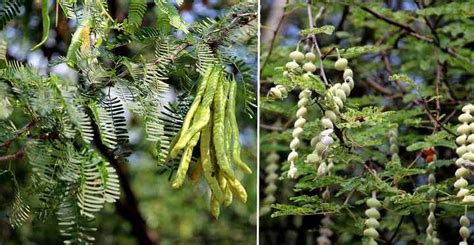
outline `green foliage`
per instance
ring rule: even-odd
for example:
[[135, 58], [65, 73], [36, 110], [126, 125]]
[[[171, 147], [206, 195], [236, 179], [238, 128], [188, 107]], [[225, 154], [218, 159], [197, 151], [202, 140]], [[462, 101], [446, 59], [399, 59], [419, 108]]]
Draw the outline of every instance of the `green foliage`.
[[[15, 229], [28, 222], [48, 222], [55, 219], [60, 234], [64, 236], [64, 243], [91, 243], [96, 241], [96, 218], [109, 209], [107, 204], [119, 202], [116, 207], [127, 220], [141, 219], [139, 211], [129, 214], [132, 203], [126, 203], [131, 199], [136, 201], [128, 186], [128, 158], [137, 148], [154, 157], [151, 161], [155, 168], [147, 172], [173, 175], [179, 163], [165, 159], [173, 137], [178, 133], [193, 97], [201, 74], [209, 66], [218, 63], [228, 68], [226, 75], [235, 77], [243, 94], [237, 98], [249, 115], [254, 115], [256, 101], [254, 89], [255, 73], [249, 64], [255, 62], [256, 47], [248, 48], [244, 45], [256, 44], [256, 4], [251, 2], [242, 3], [226, 10], [220, 18], [189, 24], [185, 24], [176, 6], [169, 1], [155, 0], [154, 12], [157, 19], [147, 20], [147, 1], [130, 1], [128, 16], [122, 23], [111, 18], [107, 1], [63, 1], [58, 2], [64, 16], [76, 24], [65, 56], [50, 62], [51, 66], [66, 63], [78, 76], [77, 80], [53, 73], [44, 73], [31, 66], [6, 57], [6, 44], [0, 42], [0, 121], [0, 152], [2, 160], [21, 166], [25, 162], [30, 164], [25, 166], [28, 178], [18, 182], [9, 211], [10, 223]], [[40, 42], [33, 49], [43, 48], [50, 27], [48, 1], [43, 1], [42, 12], [43, 34]], [[12, 1], [0, 14], [1, 28], [19, 12], [20, 1]], [[238, 47], [253, 59], [241, 59], [234, 47]], [[143, 133], [144, 143], [130, 142], [133, 136], [141, 138]], [[125, 55], [117, 50], [123, 48], [130, 49], [130, 55]], [[169, 102], [169, 95], [179, 94]], [[14, 184], [20, 174], [14, 173]], [[26, 125], [20, 129], [15, 125]]]
[[[261, 133], [260, 144], [262, 169], [266, 168], [264, 159], [274, 150], [280, 157], [280, 181], [274, 195], [276, 199], [271, 216], [262, 218], [260, 237], [284, 240], [290, 243], [313, 243], [321, 237], [323, 215], [329, 215], [335, 224], [329, 226], [334, 235], [329, 238], [333, 244], [364, 244], [368, 242], [362, 238], [366, 208], [365, 201], [373, 192], [382, 203], [378, 243], [425, 243], [426, 219], [429, 213], [428, 206], [434, 196], [437, 204], [435, 229], [442, 243], [458, 243], [460, 239], [457, 228], [449, 229], [464, 212], [463, 203], [456, 196], [453, 185], [455, 181], [456, 139], [457, 133], [455, 129], [462, 105], [472, 101], [472, 50], [464, 50], [472, 40], [472, 13], [468, 13], [473, 1], [431, 2], [396, 1], [391, 3], [358, 1], [313, 1], [313, 16], [318, 13], [315, 29], [307, 29], [307, 7], [304, 3], [290, 1], [285, 10], [286, 16], [270, 47], [270, 42], [262, 43], [262, 57], [269, 56], [261, 72]], [[296, 118], [298, 94], [302, 89], [309, 89], [313, 92], [304, 115], [305, 121], [298, 143], [296, 165], [299, 176], [294, 180], [287, 178], [290, 164], [287, 160], [294, 135], [294, 126], [302, 121]], [[339, 55], [348, 60], [348, 67], [352, 70], [355, 86], [343, 102], [343, 108], [335, 108], [329, 94], [331, 85], [344, 82], [343, 72], [333, 69]], [[303, 78], [298, 68], [283, 74], [289, 54], [297, 48], [304, 53], [312, 51], [316, 54], [316, 70], [309, 80]], [[335, 112], [334, 133], [329, 134], [335, 142], [323, 151], [324, 161], [309, 160], [317, 150], [323, 128], [322, 119], [329, 108]], [[317, 63], [318, 55], [313, 44], [305, 35], [315, 34], [322, 54], [324, 69], [329, 85], [320, 82], [322, 73]], [[283, 85], [289, 91], [288, 97], [280, 100], [270, 97], [268, 92], [276, 85]], [[434, 185], [427, 185], [427, 177], [432, 172], [438, 180]], [[272, 19], [273, 10], [263, 5], [264, 16]], [[328, 172], [321, 171], [321, 166], [333, 165]], [[395, 141], [390, 135], [396, 129]], [[473, 214], [469, 204], [468, 215]], [[302, 67], [306, 60], [298, 63]], [[435, 153], [429, 153], [432, 147]]]

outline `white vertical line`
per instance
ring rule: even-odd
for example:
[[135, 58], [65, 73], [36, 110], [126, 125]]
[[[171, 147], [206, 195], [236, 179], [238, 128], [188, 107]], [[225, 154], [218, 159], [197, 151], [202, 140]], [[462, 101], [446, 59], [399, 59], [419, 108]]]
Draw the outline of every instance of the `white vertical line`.
[[261, 44], [260, 46], [261, 38], [261, 17], [260, 13], [261, 7], [261, 1], [257, 0], [257, 18], [258, 22], [257, 35], [257, 46], [258, 44], [257, 51], [257, 89], [256, 93], [257, 97], [257, 151], [257, 171], [256, 169], [257, 175], [257, 189], [256, 193], [257, 193], [256, 225], [256, 244], [259, 245], [260, 227], [260, 208], [259, 210], [260, 204], [260, 69], [260, 65]]

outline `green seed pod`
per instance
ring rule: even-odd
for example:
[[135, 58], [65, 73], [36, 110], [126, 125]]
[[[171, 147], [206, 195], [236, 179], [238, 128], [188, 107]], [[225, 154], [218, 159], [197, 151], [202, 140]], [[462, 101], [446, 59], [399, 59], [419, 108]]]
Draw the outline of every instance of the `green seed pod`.
[[286, 68], [290, 70], [293, 70], [299, 68], [299, 64], [298, 63], [294, 61], [289, 61], [291, 62], [286, 63]]
[[430, 223], [426, 229], [426, 233], [431, 234], [432, 234], [434, 230], [432, 225]]
[[347, 77], [353, 77], [353, 73], [351, 69], [349, 68], [347, 68], [344, 70], [343, 77], [344, 81]]
[[368, 216], [370, 218], [379, 219], [380, 217], [380, 212], [375, 208], [370, 208], [365, 211], [366, 216]]
[[372, 228], [368, 228], [364, 230], [363, 233], [364, 236], [372, 238], [376, 238], [379, 237], [379, 234], [376, 229]]
[[464, 178], [468, 177], [470, 175], [470, 171], [467, 169], [463, 167], [461, 167], [456, 170], [455, 175], [458, 178], [462, 178], [460, 177]]
[[287, 71], [283, 71], [283, 76], [285, 77], [289, 77], [289, 72]]
[[458, 118], [459, 121], [463, 123], [467, 123], [471, 122], [473, 118], [472, 115], [471, 115], [467, 113], [462, 113], [464, 114], [461, 114]]
[[462, 107], [462, 111], [466, 113], [474, 113], [474, 105], [472, 104], [468, 104]]
[[434, 183], [435, 185], [436, 180], [435, 175], [431, 173], [430, 175], [429, 173], [428, 182], [433, 185]]
[[346, 99], [346, 96], [344, 91], [342, 89], [338, 89], [337, 91], [336, 89], [336, 96], [338, 97], [343, 101], [347, 100]]
[[335, 103], [338, 107], [340, 109], [344, 108], [343, 107], [343, 101], [341, 100], [342, 99], [336, 96], [334, 96], [333, 99]]
[[473, 122], [468, 125], [470, 126], [468, 126], [470, 131], [474, 133], [474, 122]]
[[316, 152], [320, 155], [322, 155], [322, 154], [327, 148], [328, 147], [321, 142], [318, 142], [315, 147]]
[[328, 189], [326, 189], [322, 194], [322, 199], [325, 200], [329, 200], [330, 197], [330, 193]]
[[390, 152], [393, 154], [398, 154], [399, 152], [399, 150], [398, 145], [394, 144], [390, 146]]
[[460, 243], [459, 241], [459, 245], [467, 245], [469, 244], [465, 241], [461, 241]]
[[350, 95], [351, 89], [350, 85], [347, 83], [343, 83], [341, 86], [341, 88], [344, 92], [346, 96], [346, 97]]
[[269, 94], [270, 96], [278, 99], [282, 99], [283, 98], [282, 95], [281, 91], [275, 87], [273, 87], [272, 89], [271, 87]]
[[462, 197], [466, 196], [469, 192], [469, 190], [465, 188], [461, 188], [457, 193], [457, 197]]
[[469, 135], [470, 131], [470, 125], [469, 125], [466, 123], [465, 123], [461, 125], [457, 128], [457, 132], [461, 134]]
[[348, 62], [348, 60], [344, 58], [340, 58], [335, 62], [334, 66], [336, 70], [341, 71], [345, 70], [347, 66]]
[[378, 228], [380, 227], [380, 223], [376, 220], [378, 219], [370, 218], [368, 219], [366, 219], [365, 222], [365, 226], [372, 228]]
[[378, 245], [378, 244], [375, 240], [374, 238], [369, 238], [367, 245]]
[[305, 59], [308, 61], [314, 61], [316, 59], [316, 55], [313, 53], [311, 52], [309, 52], [305, 54]]
[[306, 162], [309, 163], [319, 163], [321, 159], [320, 159], [319, 155], [318, 155], [314, 153], [307, 155]]
[[321, 122], [324, 128], [328, 129], [329, 128], [333, 129], [332, 128], [334, 127], [333, 124], [329, 118], [323, 117], [321, 120]]
[[457, 146], [456, 153], [459, 155], [457, 156], [461, 156], [467, 152], [468, 150], [467, 146], [463, 145], [462, 145], [458, 147]]
[[367, 198], [366, 205], [371, 208], [375, 208], [377, 209], [381, 207], [382, 206], [380, 201], [375, 198], [369, 198], [368, 200]]
[[303, 69], [307, 72], [312, 72], [316, 71], [316, 67], [313, 63], [309, 62], [308, 62], [303, 65]]
[[470, 152], [467, 152], [463, 154], [462, 157], [463, 159], [468, 160], [472, 162], [474, 162], [474, 153]]
[[474, 143], [474, 133], [472, 133], [472, 134], [468, 136], [467, 141], [467, 142], [471, 144]]
[[464, 226], [462, 226], [459, 231], [460, 236], [464, 239], [466, 239], [470, 236], [470, 232], [468, 228]]
[[462, 145], [466, 144], [467, 139], [467, 135], [461, 135], [456, 138], [456, 142], [458, 145]]
[[289, 56], [290, 58], [291, 59], [297, 62], [302, 62], [304, 60], [305, 56], [302, 52], [298, 51], [294, 51], [292, 52], [291, 52]]
[[337, 120], [337, 115], [331, 110], [326, 110], [325, 112], [325, 116], [331, 120], [331, 122], [335, 123]]
[[461, 215], [459, 222], [461, 225], [462, 226], [466, 226], [466, 227], [470, 226], [470, 221], [468, 217], [464, 215], [462, 217]]
[[432, 203], [429, 204], [429, 208], [430, 212], [434, 212], [436, 208], [436, 204], [432, 202]]
[[434, 213], [430, 213], [427, 219], [430, 223], [434, 223], [436, 221]]

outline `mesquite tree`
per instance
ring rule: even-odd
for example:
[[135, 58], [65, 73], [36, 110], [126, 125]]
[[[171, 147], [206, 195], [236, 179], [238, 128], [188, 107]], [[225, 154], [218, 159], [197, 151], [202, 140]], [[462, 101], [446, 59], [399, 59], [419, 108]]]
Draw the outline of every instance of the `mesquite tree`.
[[375, 1], [371, 4], [366, 1], [309, 1], [278, 1], [273, 5], [263, 5], [264, 34], [262, 43], [261, 92], [261, 169], [267, 169], [262, 174], [262, 197], [260, 237], [261, 244], [271, 244], [284, 240], [289, 244], [315, 243], [320, 244], [391, 244], [395, 242], [433, 244], [467, 244], [472, 242], [469, 219], [472, 212], [473, 196], [469, 183], [472, 179], [474, 141], [473, 130], [473, 92], [472, 11], [473, 1]]
[[[246, 188], [239, 182], [243, 177], [240, 172], [252, 173], [239, 154], [241, 150], [236, 112], [242, 110], [252, 117], [255, 109], [255, 95], [253, 91], [254, 70], [248, 65], [256, 56], [256, 2], [243, 1], [227, 9], [217, 18], [208, 18], [188, 24], [184, 22], [177, 9], [184, 1], [157, 1], [129, 0], [127, 17], [123, 19], [112, 18], [107, 1], [75, 0], [55, 1], [55, 7], [47, 0], [41, 0], [42, 38], [31, 47], [32, 52], [47, 45], [50, 32], [59, 21], [69, 21], [74, 28], [64, 56], [52, 58], [44, 71], [8, 56], [6, 51], [9, 43], [2, 39], [0, 48], [0, 162], [6, 167], [2, 174], [10, 174], [14, 195], [7, 213], [12, 226], [16, 228], [27, 222], [56, 220], [65, 243], [89, 243], [94, 241], [94, 219], [108, 203], [117, 203], [116, 207], [131, 224], [131, 229], [140, 244], [149, 244], [157, 241], [148, 234], [145, 219], [138, 208], [137, 200], [127, 179], [128, 157], [134, 153], [134, 145], [130, 141], [131, 136], [139, 134], [129, 132], [133, 120], [142, 133], [145, 147], [152, 154], [158, 172], [172, 179], [171, 186], [177, 188], [189, 182], [187, 176], [191, 176], [192, 183], [204, 186], [203, 192], [210, 192], [210, 212], [217, 219], [221, 205], [231, 206], [233, 194], [243, 202], [247, 200]], [[2, 30], [12, 19], [16, 21], [23, 8], [31, 11], [32, 1], [15, 0], [1, 3], [0, 26]], [[52, 66], [66, 65], [78, 79], [52, 72]], [[28, 178], [17, 179], [14, 165], [29, 165]], [[125, 55], [123, 49], [133, 45], [135, 53]], [[244, 106], [236, 106], [236, 99]]]

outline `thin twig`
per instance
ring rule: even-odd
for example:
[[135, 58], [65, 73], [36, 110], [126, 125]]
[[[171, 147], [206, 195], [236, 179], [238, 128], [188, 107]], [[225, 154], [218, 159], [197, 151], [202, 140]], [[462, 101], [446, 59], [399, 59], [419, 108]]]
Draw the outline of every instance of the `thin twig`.
[[17, 131], [14, 135], [14, 137], [0, 144], [0, 147], [7, 147], [14, 141], [22, 134], [28, 131], [36, 125], [36, 120], [33, 120], [26, 125]]
[[454, 57], [461, 59], [470, 63], [472, 63], [464, 57], [463, 57], [458, 54], [451, 48], [447, 47], [447, 48], [443, 47], [438, 43], [435, 42], [433, 38], [429, 37], [426, 36], [415, 30], [411, 27], [407, 25], [399, 23], [384, 16], [366, 7], [361, 7], [361, 9], [367, 12], [373, 16], [385, 22], [394, 26], [398, 27], [403, 30], [408, 34], [420, 40], [430, 43], [434, 43], [439, 49], [448, 54]]
[[391, 243], [395, 238], [398, 233], [401, 226], [403, 222], [405, 216], [401, 216], [400, 220], [395, 230], [395, 231], [388, 241], [388, 243]]
[[[322, 54], [318, 44], [317, 39], [315, 34], [311, 34], [310, 37], [312, 40], [314, 44], [319, 57], [320, 69], [321, 75], [326, 86], [329, 86], [329, 83], [326, 77], [324, 70], [323, 62], [322, 58]], [[309, 22], [309, 28], [312, 29], [314, 28], [313, 22], [312, 11], [312, 0], [307, 0], [307, 10]]]

